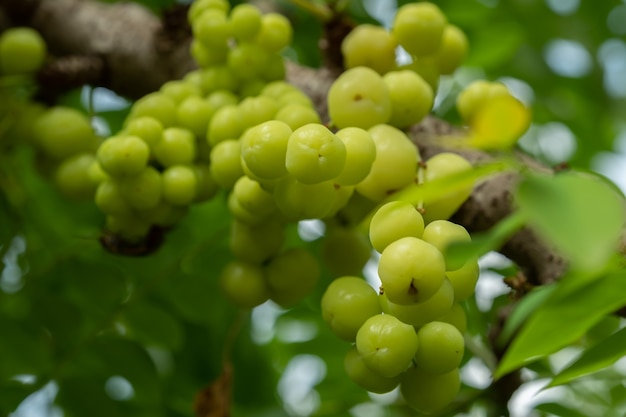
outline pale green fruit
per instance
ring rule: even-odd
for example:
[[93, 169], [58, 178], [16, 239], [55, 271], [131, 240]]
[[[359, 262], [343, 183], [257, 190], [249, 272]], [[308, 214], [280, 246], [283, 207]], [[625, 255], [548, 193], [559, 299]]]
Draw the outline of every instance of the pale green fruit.
[[379, 263], [378, 270], [384, 292], [390, 301], [397, 304], [407, 305], [425, 301], [434, 295], [441, 287], [445, 279], [445, 263], [442, 253], [432, 245], [420, 239], [413, 237], [404, 237], [388, 245], [381, 255]]
[[428, 414], [434, 414], [441, 411], [453, 401], [459, 392], [461, 383], [459, 370], [455, 369], [450, 372], [438, 375], [431, 374], [417, 367], [411, 367], [402, 377], [400, 385], [400, 391], [403, 397], [410, 406], [421, 413]]
[[385, 377], [369, 368], [364, 361], [362, 356], [354, 346], [347, 353], [344, 360], [344, 369], [351, 380], [367, 391], [380, 394], [389, 392], [396, 388], [400, 381], [400, 376], [389, 378]]
[[378, 124], [387, 123], [391, 115], [391, 102], [389, 92], [387, 87], [378, 73], [372, 69], [362, 66], [349, 69], [342, 74], [332, 83], [327, 96], [329, 115], [334, 125], [339, 128], [352, 127], [358, 127], [366, 129]]
[[357, 333], [356, 340], [356, 348], [369, 368], [387, 378], [394, 378], [407, 370], [418, 348], [418, 339], [414, 327], [406, 324], [389, 314], [378, 314], [368, 319], [361, 327]]
[[419, 347], [415, 356], [415, 361], [418, 366], [427, 372], [435, 374], [444, 374], [455, 370], [460, 364], [463, 357], [465, 344], [463, 336], [456, 327], [448, 323], [433, 321], [426, 324], [419, 329], [417, 333], [419, 341]]
[[375, 213], [370, 222], [369, 229], [369, 237], [373, 247], [380, 253], [391, 243], [403, 237], [412, 237], [421, 238], [424, 231], [424, 220], [416, 207], [409, 203], [404, 201], [392, 201], [381, 206]]
[[322, 316], [324, 320], [329, 326], [335, 335], [347, 341], [355, 341], [357, 333], [363, 324], [371, 317], [381, 312], [376, 291], [362, 278], [354, 276], [345, 276], [336, 279], [329, 284], [322, 298], [321, 303]]
[[346, 156], [346, 148], [342, 140], [321, 124], [315, 123], [310, 123], [295, 130], [289, 137], [286, 154], [286, 170], [297, 180], [305, 184], [314, 184], [333, 179], [341, 173], [345, 164]]

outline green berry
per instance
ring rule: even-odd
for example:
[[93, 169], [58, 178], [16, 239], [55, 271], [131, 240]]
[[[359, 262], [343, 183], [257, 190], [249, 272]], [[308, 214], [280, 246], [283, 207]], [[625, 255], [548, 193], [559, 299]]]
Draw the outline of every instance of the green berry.
[[166, 167], [177, 165], [191, 164], [196, 157], [197, 150], [195, 137], [192, 132], [186, 129], [177, 127], [171, 127], [164, 130], [161, 141], [157, 143], [154, 149], [154, 154], [159, 163]]
[[183, 80], [172, 80], [163, 84], [159, 90], [159, 91], [173, 100], [177, 104], [179, 104], [186, 99], [190, 97], [200, 97], [202, 91], [200, 87], [190, 82]]
[[240, 207], [258, 217], [265, 217], [275, 212], [276, 208], [275, 202], [272, 194], [262, 188], [262, 186], [256, 181], [246, 176], [241, 176], [235, 184], [232, 192]]
[[432, 321], [424, 325], [418, 330], [417, 334], [419, 341], [419, 347], [415, 356], [415, 361], [418, 367], [432, 374], [444, 374], [455, 370], [460, 364], [463, 358], [465, 344], [463, 336], [456, 327], [450, 324], [436, 321]]
[[240, 81], [228, 65], [213, 65], [200, 72], [200, 82], [203, 92], [208, 95], [216, 91], [224, 90], [229, 91], [234, 91], [238, 88]]
[[263, 303], [269, 299], [269, 294], [263, 269], [260, 265], [237, 260], [228, 263], [222, 270], [220, 277], [220, 282], [222, 290], [227, 299], [238, 307], [244, 309], [251, 309]]
[[99, 148], [97, 152], [97, 158], [100, 165], [107, 174], [113, 177], [121, 177], [137, 175], [147, 167], [150, 151], [148, 146], [143, 140], [136, 136], [115, 136], [104, 141]]
[[305, 184], [313, 184], [332, 179], [339, 175], [344, 166], [346, 157], [346, 149], [344, 143], [326, 127], [320, 124], [308, 124], [293, 131], [288, 140], [285, 163], [287, 171], [299, 181]]
[[380, 74], [384, 74], [396, 67], [396, 56], [395, 51], [397, 46], [397, 42], [389, 32], [384, 28], [379, 26], [368, 24], [360, 24], [353, 29], [342, 41], [341, 47], [344, 63], [346, 69], [362, 66], [371, 68]]
[[176, 117], [178, 125], [190, 131], [198, 138], [205, 138], [207, 134], [207, 130], [209, 122], [213, 115], [215, 110], [213, 108], [205, 99], [195, 96], [190, 96], [183, 100], [177, 107]]
[[267, 13], [262, 16], [260, 29], [254, 39], [254, 43], [258, 45], [267, 51], [273, 53], [279, 52], [290, 44], [293, 36], [293, 30], [290, 22], [284, 15], [277, 13]]
[[274, 189], [274, 195], [277, 206], [283, 215], [292, 220], [314, 219], [318, 219], [326, 217], [334, 207], [335, 198], [336, 198], [335, 186], [332, 181], [326, 181], [313, 184], [305, 184], [297, 180], [290, 175], [278, 181]]
[[386, 306], [389, 313], [395, 316], [403, 322], [417, 327], [421, 326], [446, 314], [451, 310], [454, 302], [454, 291], [450, 282], [446, 278], [436, 293], [428, 299], [424, 301], [408, 305], [404, 305], [398, 304], [388, 301]]
[[[446, 220], [434, 220], [425, 227], [422, 237], [423, 240], [433, 245], [442, 252], [445, 256], [447, 248], [453, 243], [471, 242], [471, 238], [466, 229], [462, 226]], [[452, 263], [446, 256], [446, 270], [451, 271], [459, 268], [463, 265]]]
[[118, 183], [113, 180], [103, 180], [98, 186], [95, 197], [95, 201], [96, 205], [104, 214], [114, 216], [128, 216], [132, 214], [133, 210], [129, 203], [124, 199]]
[[404, 201], [392, 201], [381, 206], [374, 214], [370, 222], [369, 229], [369, 237], [372, 245], [380, 254], [391, 243], [403, 237], [411, 236], [417, 238], [421, 238], [424, 231], [424, 221], [421, 214], [414, 205]]
[[477, 80], [466, 86], [457, 97], [456, 105], [459, 113], [465, 123], [470, 124], [475, 114], [490, 101], [502, 96], [509, 96], [510, 92], [504, 84], [482, 80]]
[[390, 95], [392, 111], [389, 121], [390, 124], [399, 128], [406, 128], [419, 122], [429, 113], [433, 106], [434, 102], [433, 88], [419, 75], [413, 71], [409, 70], [401, 70], [389, 72], [383, 76], [383, 80], [388, 88]]
[[164, 129], [162, 123], [153, 117], [143, 116], [142, 117], [138, 117], [128, 122], [123, 132], [124, 134], [141, 138], [148, 146], [153, 151], [157, 144], [161, 141]]
[[445, 314], [437, 318], [436, 321], [448, 323], [456, 327], [459, 332], [463, 335], [467, 330], [467, 316], [465, 311], [463, 307], [459, 302], [455, 302], [450, 310]]
[[230, 105], [238, 105], [239, 99], [236, 94], [226, 89], [219, 89], [221, 90], [216, 90], [211, 93], [207, 95], [206, 100], [212, 108], [214, 112], [223, 107]]
[[374, 201], [380, 201], [397, 191], [413, 183], [415, 179], [420, 158], [418, 149], [410, 140], [406, 134], [393, 126], [383, 124], [372, 127], [368, 131], [376, 145], [376, 155], [368, 176], [355, 186], [357, 192]]
[[366, 130], [355, 127], [346, 127], [336, 132], [336, 136], [343, 142], [346, 149], [346, 160], [343, 168], [340, 174], [333, 180], [340, 185], [356, 185], [367, 177], [370, 172], [373, 163], [376, 157], [376, 145], [370, 134]]
[[245, 261], [255, 263], [261, 263], [278, 254], [285, 240], [285, 234], [283, 224], [275, 218], [273, 218], [265, 222], [259, 224], [253, 225], [246, 224], [238, 221], [232, 221], [231, 226], [229, 244], [231, 252], [238, 258]]
[[210, 171], [214, 181], [221, 187], [227, 189], [232, 188], [237, 180], [244, 175], [241, 160], [241, 145], [239, 140], [233, 139], [220, 142], [211, 150], [210, 157]]
[[193, 168], [187, 165], [174, 165], [167, 168], [162, 174], [163, 200], [168, 203], [175, 206], [181, 206], [190, 204], [195, 198], [197, 194], [197, 178]]
[[139, 173], [133, 176], [125, 178], [119, 182], [121, 194], [132, 208], [138, 210], [147, 210], [155, 208], [161, 202], [162, 192], [162, 178], [160, 173], [155, 169], [151, 167], [146, 167]]
[[275, 115], [278, 110], [278, 106], [275, 99], [263, 96], [257, 96], [255, 97], [248, 97], [242, 100], [239, 104], [239, 108], [241, 116], [242, 117], [244, 126], [251, 127], [270, 120], [273, 120]]
[[268, 83], [261, 91], [261, 95], [276, 99], [277, 100], [286, 93], [299, 91], [297, 87], [283, 80], [280, 80]]
[[35, 72], [43, 65], [46, 55], [46, 43], [39, 33], [33, 29], [25, 27], [9, 28], [0, 34], [0, 74], [10, 75], [21, 74], [29, 74]]
[[356, 347], [366, 365], [375, 372], [387, 378], [394, 378], [406, 371], [418, 349], [418, 338], [413, 326], [406, 324], [389, 314], [378, 314], [367, 319], [357, 332], [356, 339]]
[[230, 25], [233, 36], [237, 39], [243, 41], [248, 41], [254, 38], [260, 30], [262, 14], [258, 8], [250, 4], [239, 4], [232, 9], [229, 17], [230, 19]]
[[212, 9], [216, 10], [220, 10], [225, 13], [228, 13], [230, 10], [230, 4], [228, 0], [196, 0], [191, 3], [188, 14], [188, 19], [191, 24], [201, 15], [204, 11]]
[[248, 129], [243, 135], [241, 139], [241, 156], [246, 165], [254, 175], [262, 179], [277, 179], [286, 175], [287, 171], [285, 166], [285, 162], [289, 140], [292, 132], [287, 124], [275, 120], [265, 122]]
[[364, 279], [354, 276], [343, 276], [331, 282], [324, 293], [321, 302], [322, 317], [329, 326], [335, 335], [344, 340], [349, 341], [355, 341], [359, 330], [369, 318], [378, 314], [381, 312], [377, 293]]
[[219, 187], [213, 178], [210, 171], [210, 166], [205, 163], [197, 163], [192, 166], [197, 179], [196, 196], [193, 202], [201, 202], [206, 201], [214, 197], [219, 190]]
[[209, 48], [214, 47], [219, 47], [227, 44], [228, 40], [231, 35], [231, 30], [230, 23], [227, 16], [227, 13], [222, 10], [213, 8], [204, 11], [192, 21], [192, 29], [195, 39], [197, 39]]
[[292, 248], [280, 253], [271, 259], [265, 268], [265, 272], [270, 293], [270, 298], [279, 305], [284, 308], [292, 307], [313, 291], [320, 277], [320, 268], [317, 260], [309, 251], [304, 248]]
[[480, 269], [477, 260], [470, 260], [458, 269], [446, 272], [446, 274], [454, 289], [455, 302], [460, 302], [468, 299], [473, 295], [480, 273]]
[[344, 360], [344, 368], [349, 378], [358, 385], [367, 391], [381, 394], [389, 392], [396, 388], [399, 384], [400, 380], [400, 376], [389, 378], [385, 377], [380, 374], [373, 371], [367, 366], [362, 356], [355, 347], [351, 347], [347, 353]]
[[378, 270], [384, 291], [390, 301], [397, 304], [407, 305], [425, 301], [434, 295], [441, 287], [445, 278], [445, 262], [442, 254], [432, 245], [420, 239], [413, 237], [404, 237], [388, 245], [382, 252], [379, 263]]
[[[426, 161], [426, 167], [424, 177], [424, 182], [428, 183], [433, 181], [466, 172], [472, 169], [472, 164], [460, 155], [448, 152], [442, 152], [432, 157]], [[427, 224], [438, 219], [448, 219], [463, 203], [470, 196], [473, 189], [473, 184], [469, 186], [444, 195], [432, 201], [426, 201], [424, 204], [424, 219]]]
[[317, 112], [312, 108], [302, 104], [296, 103], [294, 104], [288, 104], [279, 109], [274, 118], [274, 119], [285, 123], [293, 130], [310, 123], [321, 123], [321, 120]]
[[391, 115], [392, 108], [389, 91], [381, 76], [371, 68], [361, 66], [349, 69], [343, 73], [332, 83], [327, 96], [328, 112], [333, 124], [339, 128], [356, 127], [367, 129], [375, 125], [388, 122]]
[[[226, 65], [229, 48], [227, 44], [221, 45], [215, 45], [207, 46], [197, 39], [194, 38], [190, 45], [190, 54], [197, 63], [200, 68], [206, 69], [211, 68], [217, 65]], [[198, 76], [194, 83], [204, 91], [202, 92], [207, 92], [203, 89], [202, 76], [197, 72]], [[191, 81], [189, 77], [185, 77], [185, 81]]]
[[98, 183], [93, 182], [89, 176], [88, 172], [91, 166], [96, 160], [93, 154], [89, 153], [81, 153], [65, 159], [57, 168], [54, 175], [54, 182], [63, 195], [69, 198], [78, 200], [91, 199], [94, 197]]
[[110, 215], [106, 217], [106, 229], [110, 232], [123, 239], [130, 242], [138, 242], [144, 239], [149, 233], [151, 226], [150, 222], [132, 214], [126, 215]]
[[441, 74], [448, 75], [452, 74], [461, 65], [468, 53], [469, 43], [466, 35], [461, 29], [453, 25], [447, 24], [444, 29], [441, 46], [434, 57], [438, 68]]
[[420, 56], [425, 56], [434, 54], [439, 50], [442, 40], [444, 29], [447, 23], [447, 19], [437, 5], [427, 2], [420, 2], [418, 3], [409, 3], [402, 6], [397, 11], [392, 28], [392, 32], [399, 43], [408, 52], [413, 55]]
[[441, 74], [436, 61], [433, 57], [427, 56], [429, 57], [413, 57], [413, 62], [403, 65], [398, 68], [400, 70], [410, 70], [419, 75], [422, 79], [428, 83], [435, 95], [438, 89]]
[[269, 63], [269, 52], [262, 47], [254, 43], [244, 42], [240, 42], [235, 47], [230, 49], [227, 60], [227, 65], [235, 76], [244, 81], [258, 78]]
[[459, 369], [455, 369], [447, 373], [436, 375], [427, 372], [417, 367], [412, 367], [403, 375], [400, 385], [400, 391], [403, 397], [412, 408], [424, 414], [434, 414], [441, 411], [453, 401], [460, 389], [461, 382]]
[[242, 113], [239, 107], [235, 105], [227, 105], [220, 108], [215, 112], [208, 125], [207, 136], [208, 143], [212, 147], [216, 145], [223, 140], [239, 138], [246, 127], [242, 118]]
[[97, 141], [89, 120], [84, 114], [72, 108], [56, 106], [49, 109], [42, 113], [35, 119], [33, 127], [33, 135], [35, 142], [42, 150], [46, 154], [52, 158], [57, 159], [63, 159], [81, 153], [94, 151], [97, 146]]
[[[267, 221], [272, 213], [268, 214], [261, 214], [258, 212], [253, 212], [249, 211], [243, 207], [235, 194], [231, 191], [228, 195], [227, 200], [227, 206], [229, 211], [233, 218], [240, 222], [253, 226]], [[248, 178], [244, 176], [243, 178]]]
[[134, 103], [127, 118], [127, 123], [134, 119], [145, 116], [151, 117], [158, 120], [165, 128], [175, 125], [176, 121], [176, 102], [166, 95], [160, 92], [153, 92], [141, 98]]

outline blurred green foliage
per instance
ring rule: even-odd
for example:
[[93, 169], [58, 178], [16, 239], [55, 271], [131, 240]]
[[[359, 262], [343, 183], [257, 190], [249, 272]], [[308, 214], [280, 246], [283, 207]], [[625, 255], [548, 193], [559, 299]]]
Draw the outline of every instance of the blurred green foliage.
[[[349, 381], [343, 370], [343, 357], [349, 346], [336, 338], [321, 320], [318, 306], [325, 284], [333, 277], [326, 271], [316, 291], [301, 306], [285, 311], [274, 310], [275, 319], [259, 342], [258, 328], [248, 314], [243, 316], [221, 296], [217, 278], [229, 255], [225, 237], [230, 219], [222, 196], [192, 208], [188, 216], [169, 234], [163, 246], [152, 257], [124, 258], [104, 252], [97, 241], [103, 220], [93, 204], [69, 202], [57, 194], [44, 177], [31, 168], [38, 165], [30, 149], [17, 149], [10, 158], [0, 155], [0, 254], [3, 264], [0, 292], [0, 416], [8, 415], [29, 395], [53, 382], [58, 390], [55, 401], [66, 417], [101, 416], [191, 416], [195, 394], [221, 374], [223, 355], [229, 354], [234, 364], [234, 416], [269, 416], [300, 415], [288, 404], [310, 401], [317, 416], [344, 416], [358, 404], [376, 407], [365, 392]], [[441, 0], [437, 3], [450, 19], [469, 35], [471, 51], [466, 68], [448, 81], [447, 95], [436, 113], [449, 120], [459, 121], [451, 102], [465, 82], [471, 78], [518, 79], [531, 89], [533, 117], [537, 126], [558, 121], [570, 129], [578, 146], [568, 162], [575, 167], [590, 168], [596, 154], [614, 149], [614, 140], [626, 127], [626, 93], [619, 95], [605, 88], [606, 71], [599, 57], [601, 48], [611, 39], [624, 43], [624, 34], [613, 33], [606, 22], [610, 13], [625, 4], [617, 0], [553, 2], [538, 0]], [[277, 4], [295, 25], [294, 45], [286, 54], [306, 65], [315, 66], [322, 64], [318, 42], [323, 26], [303, 10], [284, 0]], [[468, 300], [470, 345], [464, 363], [474, 354], [490, 367], [494, 358], [489, 349], [488, 334], [499, 308], [512, 302], [505, 294], [486, 307]], [[299, 355], [317, 355], [325, 365], [318, 386], [288, 401], [277, 388], [282, 374]], [[592, 66], [580, 77], [565, 77], [554, 72], [544, 60], [549, 43], [560, 38], [577, 42], [588, 51]], [[587, 392], [589, 407], [581, 406], [579, 415], [589, 415], [599, 403], [608, 415], [622, 406], [626, 393], [614, 373], [605, 385], [612, 398], [607, 404]], [[475, 408], [490, 409], [487, 393], [475, 387], [465, 386], [452, 415]], [[375, 22], [381, 16], [369, 15], [373, 1], [350, 0], [347, 9], [356, 22]], [[114, 132], [120, 127], [127, 109], [98, 113]], [[157, 13], [180, 2], [172, 0], [137, 0]], [[554, 415], [578, 415], [572, 408], [549, 402], [540, 408]], [[539, 377], [551, 377], [551, 370], [545, 359], [531, 365]], [[558, 15], [547, 3], [577, 4], [571, 13]], [[386, 407], [384, 416], [412, 415], [405, 407]], [[80, 95], [77, 91], [63, 98], [63, 103], [81, 108]], [[111, 377], [123, 377], [132, 387], [132, 395], [124, 397], [123, 387]], [[319, 255], [319, 241], [305, 243], [293, 238], [291, 243], [305, 245]], [[550, 161], [540, 148], [530, 147], [538, 158]], [[299, 339], [297, 329], [309, 329]], [[573, 384], [572, 393], [584, 392]]]

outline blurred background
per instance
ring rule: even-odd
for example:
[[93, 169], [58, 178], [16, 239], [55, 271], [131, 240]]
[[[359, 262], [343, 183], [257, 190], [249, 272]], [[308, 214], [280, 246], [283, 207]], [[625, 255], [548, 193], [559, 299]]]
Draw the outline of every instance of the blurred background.
[[[193, 209], [187, 219], [169, 236], [158, 260], [121, 259], [99, 252], [93, 224], [99, 224], [98, 214], [85, 205], [68, 208], [34, 173], [24, 172], [25, 181], [41, 206], [23, 214], [23, 230], [1, 242], [3, 267], [0, 279], [0, 312], [7, 317], [19, 317], [19, 326], [0, 319], [0, 368], [10, 362], [26, 362], [11, 392], [31, 394], [10, 417], [111, 416], [118, 410], [132, 410], [133, 401], [155, 406], [151, 415], [187, 416], [195, 391], [219, 375], [222, 345], [237, 318], [237, 311], [219, 298], [216, 283], [206, 278], [217, 274], [229, 250], [222, 244], [228, 215], [223, 205], [213, 202]], [[499, 80], [507, 85], [517, 97], [533, 109], [533, 125], [518, 145], [546, 165], [563, 164], [604, 174], [626, 192], [626, 0], [436, 0], [451, 22], [462, 28], [470, 40], [470, 53], [465, 66], [451, 76], [442, 77], [433, 113], [454, 123], [460, 121], [453, 104], [461, 89], [475, 79]], [[235, 368], [234, 416], [410, 416], [405, 408], [393, 406], [398, 394], [370, 395], [350, 382], [343, 371], [343, 357], [348, 347], [332, 335], [318, 315], [322, 286], [302, 305], [286, 311], [269, 302], [255, 309], [233, 347]], [[579, 350], [573, 346], [524, 372], [525, 382], [508, 404], [512, 416], [624, 416], [626, 361], [620, 361], [608, 371], [567, 386], [541, 391], [550, 373], [566, 364]], [[481, 260], [482, 272], [475, 299], [467, 304], [469, 323], [468, 352], [462, 374], [465, 385], [453, 415], [484, 416], [488, 400], [480, 393], [489, 386], [492, 356], [485, 337], [500, 308], [509, 302], [508, 289], [501, 279], [515, 268], [501, 255], [491, 254]], [[63, 103], [95, 113], [93, 126], [104, 135], [116, 132], [131, 103], [110, 91], [87, 86], [62, 97]], [[320, 23], [291, 1], [265, 2], [287, 14], [296, 28], [294, 44], [284, 55], [305, 65], [318, 66], [322, 62], [317, 42], [322, 30]], [[61, 358], [70, 358], [99, 333], [116, 330], [129, 337], [125, 343], [87, 348], [72, 365], [61, 361], [49, 367], [48, 358], [28, 329], [42, 318], [62, 335]], [[373, 22], [389, 27], [397, 7], [407, 1], [350, 0], [346, 7], [355, 22]], [[301, 222], [291, 240], [301, 237], [318, 254], [323, 227], [317, 222]], [[111, 307], [138, 289], [145, 296], [126, 312], [110, 311]], [[171, 0], [140, 0], [157, 13], [178, 2]], [[376, 256], [363, 273], [376, 288]], [[579, 414], [567, 414], [564, 405], [579, 410]], [[68, 256], [79, 248], [84, 251], [80, 258]], [[11, 398], [6, 386], [0, 402]], [[82, 375], [81, 368], [98, 377]]]

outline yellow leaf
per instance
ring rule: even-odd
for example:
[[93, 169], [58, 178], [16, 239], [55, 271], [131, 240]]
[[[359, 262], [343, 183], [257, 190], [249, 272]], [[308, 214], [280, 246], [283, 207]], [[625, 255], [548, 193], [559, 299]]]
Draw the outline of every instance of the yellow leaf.
[[505, 95], [492, 99], [482, 107], [478, 109], [471, 121], [470, 126], [471, 135], [470, 144], [475, 147], [482, 149], [499, 150], [510, 149], [527, 129], [530, 125], [531, 117], [530, 110], [522, 103], [514, 97], [509, 95]]

